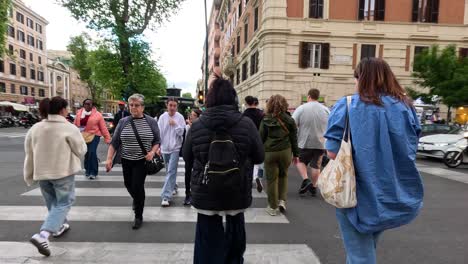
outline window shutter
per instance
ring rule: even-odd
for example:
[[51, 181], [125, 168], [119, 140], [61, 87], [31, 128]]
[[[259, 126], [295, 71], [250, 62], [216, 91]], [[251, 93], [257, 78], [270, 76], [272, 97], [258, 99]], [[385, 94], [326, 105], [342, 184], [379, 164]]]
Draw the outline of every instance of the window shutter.
[[460, 59], [467, 58], [468, 58], [468, 48], [460, 48], [459, 51], [459, 57]]
[[309, 18], [317, 18], [317, 10], [318, 0], [310, 0], [309, 5]]
[[380, 21], [384, 21], [385, 19], [385, 0], [376, 0], [375, 13], [375, 20]]
[[384, 45], [382, 44], [380, 45], [379, 46], [379, 58], [383, 58]]
[[323, 18], [324, 2], [324, 0], [317, 0], [317, 14], [316, 18]]
[[434, 23], [438, 23], [439, 5], [439, 0], [431, 0], [430, 3], [430, 22]]
[[419, 1], [421, 0], [413, 0], [412, 15], [412, 22], [418, 22], [419, 12]]
[[356, 68], [357, 60], [357, 45], [355, 42], [353, 45], [353, 52], [352, 65], [352, 69], [355, 69]]
[[320, 68], [323, 69], [329, 69], [330, 57], [330, 44], [328, 43], [323, 43], [321, 48], [322, 48], [321, 60], [321, 64]]
[[365, 3], [365, 0], [359, 0], [359, 5], [358, 20], [364, 20]]
[[309, 54], [308, 43], [306, 42], [300, 42], [299, 49], [299, 67], [302, 68], [308, 68], [310, 56]]

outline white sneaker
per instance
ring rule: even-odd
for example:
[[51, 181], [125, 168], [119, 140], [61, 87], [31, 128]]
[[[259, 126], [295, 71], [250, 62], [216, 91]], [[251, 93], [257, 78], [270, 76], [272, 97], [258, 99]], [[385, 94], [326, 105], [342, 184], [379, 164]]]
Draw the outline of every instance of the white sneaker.
[[163, 199], [161, 203], [161, 206], [164, 207], [169, 207], [170, 205], [169, 200], [167, 199]]
[[269, 215], [274, 216], [276, 216], [278, 214], [279, 210], [277, 209], [278, 208], [274, 209], [269, 206], [266, 208], [266, 211]]
[[55, 233], [54, 233], [51, 235], [55, 238], [62, 236], [65, 233], [70, 229], [70, 225], [68, 223], [64, 223], [61, 227], [59, 231]]
[[177, 182], [174, 187], [174, 189], [172, 193], [173, 196], [178, 194], [178, 187]]
[[31, 243], [38, 249], [39, 253], [45, 256], [50, 256], [51, 252], [49, 248], [49, 243], [48, 239], [44, 237], [39, 234], [34, 234], [30, 240]]
[[284, 213], [286, 210], [286, 202], [283, 200], [279, 200], [279, 209], [281, 213]]

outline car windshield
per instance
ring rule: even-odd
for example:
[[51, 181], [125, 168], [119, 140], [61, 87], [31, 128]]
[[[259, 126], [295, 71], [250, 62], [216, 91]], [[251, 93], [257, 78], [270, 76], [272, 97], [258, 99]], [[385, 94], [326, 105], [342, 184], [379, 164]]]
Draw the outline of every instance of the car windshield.
[[460, 127], [452, 127], [451, 130], [446, 134], [459, 134], [463, 132], [462, 128]]

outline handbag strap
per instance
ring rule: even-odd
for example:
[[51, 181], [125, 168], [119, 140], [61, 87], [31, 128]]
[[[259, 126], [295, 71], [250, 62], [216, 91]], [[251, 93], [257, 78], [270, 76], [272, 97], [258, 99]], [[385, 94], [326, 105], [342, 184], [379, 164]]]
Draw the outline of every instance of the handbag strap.
[[[350, 96], [345, 97], [347, 98], [346, 115], [345, 128], [343, 134], [343, 140], [348, 141], [350, 140], [350, 132], [349, 115], [349, 110], [351, 102], [352, 97]], [[347, 136], [346, 139], [348, 140], [345, 140], [345, 136]]]
[[133, 117], [132, 120], [130, 122], [134, 132], [135, 136], [142, 151], [145, 156], [147, 155], [147, 152], [143, 145], [143, 144], [137, 130], [135, 125], [134, 122]]
[[290, 133], [289, 131], [283, 122], [279, 115], [278, 114], [277, 119], [285, 132], [288, 134]]

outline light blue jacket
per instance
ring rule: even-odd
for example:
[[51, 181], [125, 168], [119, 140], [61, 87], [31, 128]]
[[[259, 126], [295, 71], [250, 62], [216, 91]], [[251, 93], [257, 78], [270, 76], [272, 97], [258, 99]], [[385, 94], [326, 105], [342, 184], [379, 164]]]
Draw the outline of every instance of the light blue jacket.
[[[393, 228], [409, 223], [418, 215], [423, 203], [423, 184], [415, 163], [418, 140], [421, 129], [414, 109], [390, 96], [382, 96], [383, 107], [366, 103], [360, 100], [359, 95], [353, 95], [349, 112], [354, 165], [356, 173], [357, 193], [357, 207], [349, 209], [341, 209], [358, 231], [362, 233], [371, 233]], [[346, 119], [346, 97], [336, 103], [330, 116], [326, 135], [326, 149], [337, 154], [340, 146]]]

